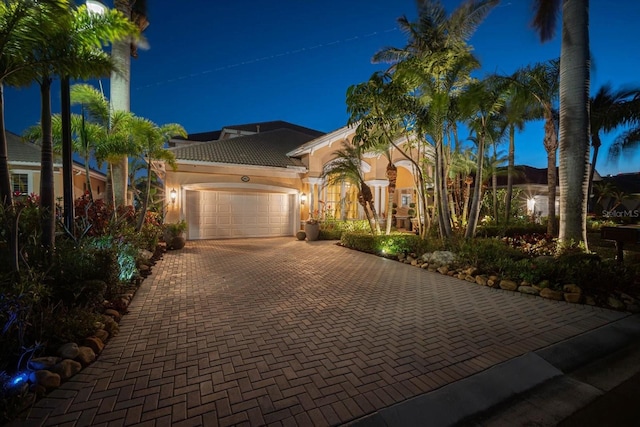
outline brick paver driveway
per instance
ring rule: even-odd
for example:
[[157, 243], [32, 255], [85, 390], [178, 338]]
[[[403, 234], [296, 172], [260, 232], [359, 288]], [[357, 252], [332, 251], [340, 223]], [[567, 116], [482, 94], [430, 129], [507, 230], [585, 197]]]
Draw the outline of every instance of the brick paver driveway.
[[33, 424], [81, 426], [95, 425], [204, 426], [242, 424], [333, 425], [345, 422], [473, 374], [498, 363], [624, 317], [624, 314], [482, 287], [381, 258], [338, 247], [331, 242], [302, 242], [289, 238], [189, 242], [183, 250], [167, 253], [142, 285], [121, 325], [121, 333], [110, 341], [98, 361], [38, 403], [29, 416]]

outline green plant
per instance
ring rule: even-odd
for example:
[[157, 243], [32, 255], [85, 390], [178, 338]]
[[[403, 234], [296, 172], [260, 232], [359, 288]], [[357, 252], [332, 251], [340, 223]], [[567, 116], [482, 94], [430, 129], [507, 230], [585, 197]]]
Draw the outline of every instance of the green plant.
[[186, 232], [188, 227], [188, 226], [185, 220], [181, 220], [176, 223], [165, 223], [163, 227], [166, 233], [167, 232], [170, 237], [177, 237]]

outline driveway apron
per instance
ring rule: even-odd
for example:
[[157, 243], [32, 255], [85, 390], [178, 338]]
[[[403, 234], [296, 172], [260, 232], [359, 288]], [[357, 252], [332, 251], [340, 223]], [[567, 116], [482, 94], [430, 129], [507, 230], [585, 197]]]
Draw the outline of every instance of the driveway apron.
[[477, 373], [499, 363], [558, 342], [622, 318], [627, 314], [483, 287], [387, 259], [343, 248], [327, 241], [305, 242], [289, 238], [189, 241], [183, 250], [168, 252], [142, 284], [120, 326], [120, 334], [110, 340], [97, 361], [37, 403], [20, 425], [116, 426], [121, 425], [173, 426], [258, 425], [333, 425], [342, 424]]

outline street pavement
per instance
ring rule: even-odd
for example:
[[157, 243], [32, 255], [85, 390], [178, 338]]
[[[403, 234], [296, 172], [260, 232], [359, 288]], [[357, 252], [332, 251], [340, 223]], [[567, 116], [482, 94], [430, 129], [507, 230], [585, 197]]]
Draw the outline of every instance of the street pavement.
[[[189, 241], [183, 250], [168, 252], [142, 284], [120, 324], [120, 334], [110, 340], [97, 361], [34, 405], [15, 426], [177, 426], [282, 425], [318, 426], [333, 425], [483, 425], [489, 421], [499, 423], [508, 408], [515, 408], [514, 399], [563, 379], [572, 379], [568, 373], [622, 350], [640, 336], [640, 319], [627, 313], [562, 302], [479, 286], [401, 263], [343, 248], [329, 241], [306, 242], [289, 238]], [[598, 397], [593, 389], [580, 405], [584, 406]], [[573, 410], [555, 420], [566, 419]]]

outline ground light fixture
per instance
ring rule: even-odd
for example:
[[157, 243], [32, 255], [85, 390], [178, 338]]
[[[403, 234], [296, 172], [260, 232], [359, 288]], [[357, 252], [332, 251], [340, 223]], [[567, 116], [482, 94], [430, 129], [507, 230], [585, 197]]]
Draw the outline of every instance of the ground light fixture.
[[172, 204], [176, 204], [175, 203], [177, 199], [177, 191], [174, 189], [173, 188], [170, 192], [170, 199]]

